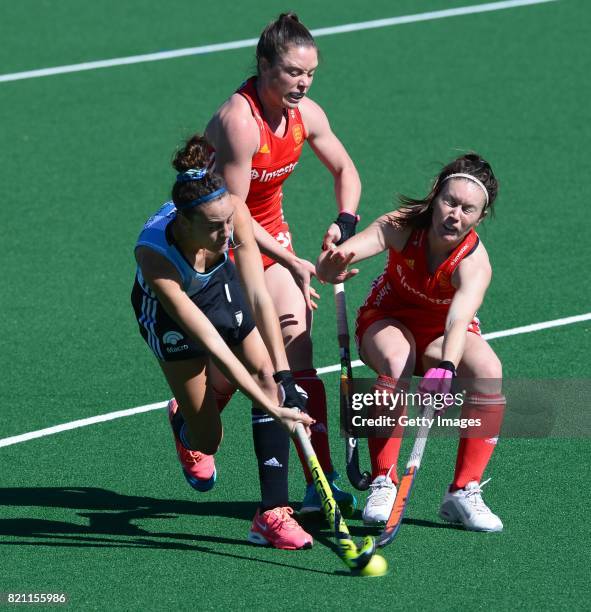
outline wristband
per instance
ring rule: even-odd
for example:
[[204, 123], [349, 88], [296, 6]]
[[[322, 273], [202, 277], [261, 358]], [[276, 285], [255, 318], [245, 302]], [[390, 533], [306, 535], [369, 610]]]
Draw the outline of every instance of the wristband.
[[305, 409], [308, 396], [304, 389], [303, 389], [296, 384], [291, 371], [287, 370], [283, 370], [275, 373], [273, 377], [275, 381], [278, 385], [282, 395], [281, 405], [292, 408], [297, 408], [301, 410]]
[[452, 372], [452, 376], [456, 378], [457, 374], [455, 366], [451, 361], [441, 361], [437, 367], [440, 369], [444, 369], [448, 371]]
[[274, 381], [279, 384], [282, 383], [288, 383], [292, 381], [293, 380], [293, 376], [290, 370], [284, 370], [283, 371], [279, 371], [274, 374], [273, 377]]
[[350, 238], [355, 234], [355, 230], [358, 220], [357, 215], [345, 212], [340, 212], [337, 218], [334, 222], [339, 228], [341, 232], [341, 238], [335, 243], [337, 246], [341, 244]]

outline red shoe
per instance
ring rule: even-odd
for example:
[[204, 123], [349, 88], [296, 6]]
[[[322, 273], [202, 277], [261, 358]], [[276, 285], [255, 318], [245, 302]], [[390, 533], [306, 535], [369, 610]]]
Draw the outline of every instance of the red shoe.
[[248, 541], [254, 544], [263, 545], [268, 545], [280, 549], [293, 550], [307, 548], [311, 548], [313, 543], [313, 538], [307, 533], [302, 528], [292, 517], [293, 509], [289, 507], [278, 507], [266, 511], [262, 513], [257, 509], [248, 537]]
[[168, 402], [168, 414], [170, 423], [173, 433], [177, 454], [186, 480], [193, 488], [201, 492], [205, 492], [209, 490], [214, 486], [217, 475], [213, 456], [204, 454], [198, 451], [193, 451], [186, 448], [182, 443], [180, 439], [180, 432], [184, 421], [178, 407], [177, 401], [173, 398]]

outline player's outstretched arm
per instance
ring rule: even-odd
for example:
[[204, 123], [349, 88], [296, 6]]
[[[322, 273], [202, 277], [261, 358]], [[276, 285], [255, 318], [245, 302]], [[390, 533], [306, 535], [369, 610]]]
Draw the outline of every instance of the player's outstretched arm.
[[408, 230], [399, 230], [392, 222], [392, 212], [378, 218], [362, 231], [339, 246], [322, 252], [319, 257], [316, 264], [316, 274], [321, 281], [336, 283], [342, 282], [357, 274], [358, 270], [348, 270], [347, 266], [379, 254], [389, 248], [400, 250], [404, 245], [408, 236]]
[[256, 324], [271, 358], [275, 371], [281, 371], [289, 369], [278, 318], [272, 299], [266, 286], [260, 252], [254, 237], [251, 214], [244, 202], [233, 196], [235, 209], [234, 220], [234, 240], [239, 245], [234, 251], [236, 264], [242, 286], [254, 316]]
[[333, 132], [326, 115], [319, 105], [305, 97], [300, 106], [301, 113], [308, 135], [308, 142], [318, 158], [331, 173], [334, 180], [334, 190], [340, 219], [342, 223], [331, 223], [324, 237], [322, 246], [323, 250], [330, 249], [330, 245], [349, 238], [355, 233], [356, 214], [361, 194], [361, 183], [355, 165], [341, 142]]
[[191, 338], [204, 346], [224, 375], [239, 387], [241, 391], [270, 415], [275, 418], [293, 435], [297, 422], [301, 422], [306, 428], [314, 421], [307, 415], [293, 410], [289, 413], [283, 408], [270, 401], [251, 376], [245, 367], [232, 352], [204, 313], [196, 306], [182, 289], [177, 271], [171, 263], [159, 254], [147, 248], [138, 248], [137, 257], [143, 276], [168, 314], [182, 327]]

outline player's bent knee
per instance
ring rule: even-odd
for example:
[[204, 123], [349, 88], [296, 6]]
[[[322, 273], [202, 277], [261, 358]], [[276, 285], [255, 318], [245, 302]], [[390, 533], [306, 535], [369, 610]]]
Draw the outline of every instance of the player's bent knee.
[[403, 376], [408, 372], [413, 370], [416, 357], [416, 353], [414, 347], [411, 346], [407, 355], [384, 356], [382, 367], [387, 371], [379, 372], [393, 378], [397, 379]]
[[499, 359], [495, 355], [487, 358], [477, 365], [476, 372], [476, 377], [484, 379], [493, 379], [501, 381], [503, 374], [502, 365]]
[[493, 394], [498, 394], [502, 392], [502, 364], [498, 358], [494, 355], [493, 359], [489, 358], [480, 362], [473, 364], [468, 375], [472, 379], [472, 383], [468, 385], [472, 390], [478, 393]]

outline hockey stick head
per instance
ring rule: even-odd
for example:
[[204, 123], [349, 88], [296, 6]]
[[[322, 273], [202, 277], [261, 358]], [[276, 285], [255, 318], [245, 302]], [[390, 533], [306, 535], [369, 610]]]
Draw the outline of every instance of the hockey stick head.
[[377, 539], [377, 546], [381, 548], [389, 544], [396, 536], [401, 526], [405, 511], [411, 492], [417, 472], [416, 467], [409, 467], [400, 482], [395, 500], [391, 512], [384, 529]]
[[360, 491], [368, 490], [371, 482], [371, 474], [365, 470], [362, 474], [360, 471], [358, 465], [352, 464], [347, 464], [346, 470], [348, 478], [352, 486], [356, 489]]
[[362, 474], [359, 468], [357, 440], [356, 438], [349, 437], [346, 441], [347, 446], [346, 463], [346, 472], [351, 485], [358, 490], [363, 491], [368, 489], [371, 482], [371, 474], [365, 470]]
[[339, 543], [340, 555], [347, 567], [352, 570], [361, 570], [367, 565], [374, 554], [376, 550], [376, 544], [374, 538], [370, 536], [366, 536], [363, 540], [361, 547], [358, 548], [351, 538], [347, 538], [339, 539]]
[[370, 536], [366, 536], [363, 541], [361, 547], [357, 547], [353, 541], [349, 538], [339, 540], [340, 555], [343, 560], [352, 573], [363, 576], [371, 576], [373, 577], [385, 575], [388, 569], [388, 565], [385, 559], [380, 555], [376, 553], [376, 544], [374, 538]]
[[379, 548], [385, 547], [386, 546], [393, 541], [397, 534], [401, 525], [401, 522], [391, 527], [386, 527], [383, 531], [379, 536], [375, 545]]

